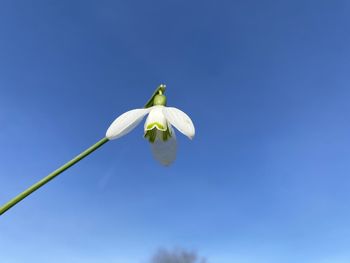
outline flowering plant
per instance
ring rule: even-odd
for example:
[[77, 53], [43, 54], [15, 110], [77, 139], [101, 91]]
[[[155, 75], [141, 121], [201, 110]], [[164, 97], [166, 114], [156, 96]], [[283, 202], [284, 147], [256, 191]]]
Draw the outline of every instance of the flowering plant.
[[143, 109], [136, 109], [126, 112], [115, 119], [108, 129], [105, 137], [47, 176], [27, 189], [5, 204], [0, 209], [0, 216], [19, 202], [38, 189], [75, 164], [109, 141], [124, 136], [137, 126], [148, 113], [144, 128], [144, 137], [148, 139], [152, 146], [152, 151], [155, 158], [163, 165], [169, 165], [175, 160], [176, 154], [176, 141], [175, 132], [172, 127], [173, 126], [185, 135], [191, 139], [195, 136], [195, 128], [190, 118], [183, 112], [176, 108], [170, 107], [166, 107], [165, 85], [160, 85], [153, 94]]

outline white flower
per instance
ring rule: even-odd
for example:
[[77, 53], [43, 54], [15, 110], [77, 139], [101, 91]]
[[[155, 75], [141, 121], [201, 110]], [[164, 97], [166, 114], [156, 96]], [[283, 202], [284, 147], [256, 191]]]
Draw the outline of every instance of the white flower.
[[106, 137], [110, 140], [119, 138], [127, 134], [137, 126], [148, 113], [148, 116], [144, 125], [144, 137], [148, 139], [151, 143], [153, 155], [162, 165], [169, 165], [176, 159], [176, 148], [177, 150], [175, 132], [172, 127], [172, 125], [182, 133], [192, 140], [195, 134], [195, 128], [190, 118], [182, 111], [176, 108], [163, 106], [164, 105], [156, 105], [149, 108], [131, 110], [121, 115], [111, 124], [106, 133]]

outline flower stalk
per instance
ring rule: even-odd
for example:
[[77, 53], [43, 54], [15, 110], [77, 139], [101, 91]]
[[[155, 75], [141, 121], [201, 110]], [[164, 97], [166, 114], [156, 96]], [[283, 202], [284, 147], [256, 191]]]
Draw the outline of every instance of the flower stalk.
[[42, 179], [12, 199], [1, 207], [0, 208], [0, 215], [4, 214], [4, 213], [19, 202], [38, 189], [50, 181], [63, 172], [68, 169], [81, 160], [99, 148], [104, 144], [109, 141], [107, 138], [104, 138], [99, 141], [81, 153], [71, 160]]
[[[110, 140], [106, 137], [103, 138], [90, 147], [54, 171], [36, 183], [31, 186], [27, 189], [0, 207], [0, 215], [4, 214], [7, 211], [32, 193], [37, 190], [56, 177], [71, 167], [90, 154], [102, 146]], [[160, 85], [155, 91], [151, 97], [147, 102], [143, 108], [148, 108], [153, 106], [154, 98], [159, 94], [163, 94], [165, 91], [165, 85]]]

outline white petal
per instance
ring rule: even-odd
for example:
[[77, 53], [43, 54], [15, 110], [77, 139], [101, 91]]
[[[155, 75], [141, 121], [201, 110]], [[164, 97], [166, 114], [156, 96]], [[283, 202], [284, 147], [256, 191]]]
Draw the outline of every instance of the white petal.
[[163, 112], [167, 120], [176, 128], [182, 133], [191, 139], [194, 137], [195, 133], [195, 129], [193, 123], [187, 114], [176, 108], [172, 107], [164, 107]]
[[115, 119], [113, 123], [111, 124], [106, 133], [106, 137], [110, 140], [119, 138], [130, 132], [133, 129], [140, 123], [146, 114], [150, 112], [151, 108], [148, 108], [144, 109], [136, 109], [126, 112], [118, 117], [119, 118]]
[[153, 130], [151, 129], [156, 128], [159, 130], [165, 131], [167, 128], [167, 122], [165, 117], [163, 111], [164, 106], [156, 105], [158, 106], [153, 106], [145, 122], [144, 129], [145, 133], [148, 130]]
[[169, 166], [176, 158], [177, 146], [175, 133], [173, 130], [172, 137], [167, 140], [168, 141], [163, 141], [159, 139], [156, 139], [154, 143], [151, 143], [151, 147], [154, 158], [159, 161], [162, 165]]

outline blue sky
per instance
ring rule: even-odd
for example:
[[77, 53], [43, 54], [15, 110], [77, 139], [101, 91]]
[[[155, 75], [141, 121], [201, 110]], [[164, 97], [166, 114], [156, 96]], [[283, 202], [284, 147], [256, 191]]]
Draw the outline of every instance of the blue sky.
[[193, 142], [178, 133], [179, 149], [178, 158], [171, 168], [162, 167], [152, 159], [148, 142], [142, 138], [142, 125], [125, 137], [108, 143], [96, 152], [0, 217], [0, 258], [3, 263], [85, 262], [145, 263], [159, 247], [193, 249], [213, 263], [344, 263], [350, 261], [350, 190], [350, 121], [349, 117], [350, 75], [350, 1], [260, 1], [256, 0], [228, 1], [46, 1], [3, 0], [0, 5], [0, 187], [0, 203], [5, 202], [104, 136], [106, 130], [115, 117], [128, 110], [142, 106], [159, 83], [167, 83], [168, 104], [182, 109], [193, 118], [197, 133]]

